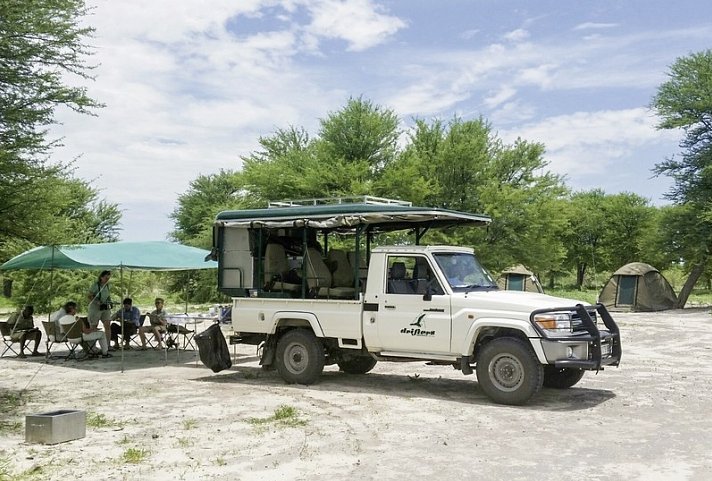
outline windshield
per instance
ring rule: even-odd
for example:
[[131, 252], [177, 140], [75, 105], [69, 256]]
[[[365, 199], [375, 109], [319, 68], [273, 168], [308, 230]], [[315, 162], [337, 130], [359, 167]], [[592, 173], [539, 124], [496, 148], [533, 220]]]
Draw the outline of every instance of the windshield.
[[490, 273], [479, 263], [473, 254], [465, 253], [436, 253], [434, 256], [438, 264], [445, 275], [450, 285], [454, 291], [466, 291], [480, 289], [496, 289], [497, 285]]

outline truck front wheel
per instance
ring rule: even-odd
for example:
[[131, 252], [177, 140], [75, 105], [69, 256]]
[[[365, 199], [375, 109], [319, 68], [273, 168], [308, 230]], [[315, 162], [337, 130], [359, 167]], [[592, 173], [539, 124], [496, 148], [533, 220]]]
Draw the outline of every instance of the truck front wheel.
[[287, 332], [278, 340], [275, 359], [277, 369], [280, 375], [287, 383], [310, 384], [317, 382], [323, 370], [325, 359], [323, 347], [321, 343], [312, 332], [302, 329], [295, 329]]
[[518, 338], [505, 337], [492, 340], [483, 346], [478, 356], [476, 369], [478, 382], [487, 396], [497, 403], [511, 405], [520, 405], [525, 403], [541, 389], [544, 377], [544, 370], [531, 348]]
[[371, 356], [360, 356], [356, 357], [352, 357], [338, 362], [340, 370], [348, 374], [364, 374], [373, 369], [377, 362], [378, 361]]
[[557, 368], [552, 365], [546, 365], [544, 372], [544, 386], [551, 388], [565, 389], [573, 386], [579, 382], [583, 376], [585, 371], [581, 369], [569, 368]]

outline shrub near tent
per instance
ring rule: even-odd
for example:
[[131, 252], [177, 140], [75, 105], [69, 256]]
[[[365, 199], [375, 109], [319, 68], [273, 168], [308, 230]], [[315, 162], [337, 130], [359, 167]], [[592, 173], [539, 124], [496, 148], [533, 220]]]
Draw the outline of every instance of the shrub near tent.
[[625, 265], [614, 272], [599, 294], [599, 302], [605, 305], [610, 310], [655, 311], [673, 309], [677, 302], [677, 297], [669, 283], [657, 269], [645, 263], [636, 262]]

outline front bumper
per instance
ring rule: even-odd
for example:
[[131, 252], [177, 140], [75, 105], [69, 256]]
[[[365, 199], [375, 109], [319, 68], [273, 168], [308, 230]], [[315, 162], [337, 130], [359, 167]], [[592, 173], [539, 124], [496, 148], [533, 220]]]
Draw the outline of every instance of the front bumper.
[[[596, 304], [594, 308], [608, 330], [599, 330], [587, 309], [583, 305], [579, 304], [573, 307], [568, 307], [536, 310], [532, 313], [530, 319], [533, 325], [542, 336], [541, 344], [548, 362], [558, 368], [572, 368], [588, 370], [600, 370], [605, 366], [619, 366], [622, 353], [619, 328], [605, 307], [601, 304]], [[571, 336], [554, 338], [546, 337], [546, 333], [538, 327], [534, 320], [535, 315], [555, 311], [569, 311], [577, 313], [581, 321], [581, 331], [573, 333]]]

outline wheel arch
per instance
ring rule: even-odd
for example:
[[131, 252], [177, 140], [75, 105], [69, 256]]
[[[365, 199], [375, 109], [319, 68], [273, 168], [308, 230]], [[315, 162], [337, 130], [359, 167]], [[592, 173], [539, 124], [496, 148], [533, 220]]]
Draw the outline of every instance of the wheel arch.
[[306, 328], [312, 331], [317, 338], [324, 338], [324, 333], [317, 317], [313, 313], [301, 312], [290, 312], [284, 311], [282, 312], [276, 312], [272, 319], [272, 334], [278, 334], [282, 331], [295, 328]]
[[470, 328], [465, 339], [462, 349], [462, 354], [476, 360], [480, 348], [492, 340], [497, 338], [506, 337], [512, 337], [517, 338], [530, 345], [540, 363], [547, 364], [547, 360], [541, 345], [540, 339], [529, 323], [521, 320], [501, 318], [481, 318], [474, 322]]

